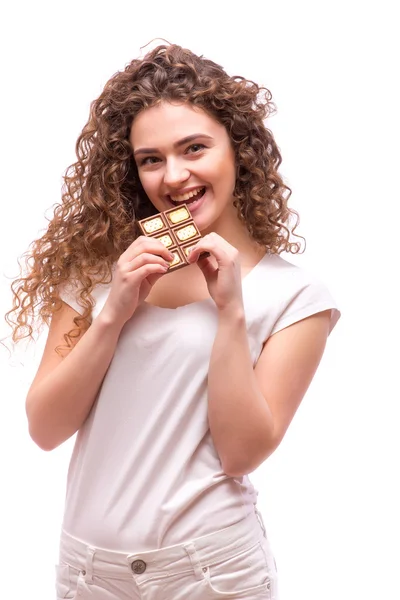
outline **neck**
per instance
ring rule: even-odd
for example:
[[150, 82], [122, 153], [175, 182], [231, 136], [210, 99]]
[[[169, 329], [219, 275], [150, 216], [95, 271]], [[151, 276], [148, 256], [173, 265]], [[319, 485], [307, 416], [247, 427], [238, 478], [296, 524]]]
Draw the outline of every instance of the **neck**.
[[209, 229], [202, 231], [203, 235], [213, 232], [217, 233], [238, 250], [241, 257], [242, 264], [245, 263], [247, 258], [252, 262], [253, 257], [260, 258], [265, 254], [266, 249], [255, 241], [251, 236], [245, 224], [240, 221], [237, 214], [237, 209], [232, 205], [226, 209], [222, 215], [215, 221]]

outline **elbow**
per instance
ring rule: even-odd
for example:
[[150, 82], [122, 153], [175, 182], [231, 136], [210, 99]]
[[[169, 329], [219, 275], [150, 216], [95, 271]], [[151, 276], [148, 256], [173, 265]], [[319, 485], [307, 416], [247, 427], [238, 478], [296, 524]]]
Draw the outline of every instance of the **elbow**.
[[35, 428], [34, 428], [30, 422], [29, 427], [29, 434], [32, 440], [40, 449], [44, 451], [49, 452], [55, 449], [59, 444], [57, 443], [48, 436], [43, 434], [43, 431], [39, 431]]
[[49, 452], [55, 449], [75, 434], [78, 428], [56, 425], [51, 425], [44, 423], [42, 419], [32, 418], [32, 415], [28, 420], [28, 426], [29, 434], [33, 442], [43, 451]]
[[43, 419], [34, 411], [32, 406], [27, 401], [26, 412], [28, 423], [28, 429], [29, 435], [33, 442], [42, 450], [48, 452], [53, 450], [60, 444], [54, 438], [54, 434], [47, 428], [43, 426]]
[[243, 461], [232, 462], [225, 465], [224, 463], [222, 466], [225, 474], [229, 477], [233, 478], [237, 478], [242, 477], [248, 475], [254, 471], [266, 460], [267, 456], [261, 460], [257, 461]]
[[271, 456], [275, 450], [277, 446], [273, 445], [267, 445], [269, 446], [260, 447], [254, 452], [248, 450], [240, 453], [236, 457], [232, 455], [221, 461], [224, 473], [229, 477], [236, 478], [245, 476], [253, 472]]
[[252, 471], [244, 472], [243, 471], [243, 470], [236, 468], [237, 469], [226, 467], [222, 465], [224, 473], [229, 477], [232, 478], [239, 478], [249, 474]]
[[243, 461], [237, 462], [223, 463], [222, 466], [224, 473], [229, 477], [233, 478], [237, 478], [245, 476], [256, 470], [261, 462], [257, 464], [251, 461], [245, 461], [241, 460]]

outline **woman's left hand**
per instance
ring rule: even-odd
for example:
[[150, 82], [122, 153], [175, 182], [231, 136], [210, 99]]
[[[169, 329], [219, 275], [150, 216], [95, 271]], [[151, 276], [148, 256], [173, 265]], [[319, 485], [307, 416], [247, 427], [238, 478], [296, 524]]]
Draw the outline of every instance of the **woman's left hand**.
[[[229, 309], [243, 308], [241, 271], [238, 250], [219, 235], [215, 233], [210, 233], [200, 240], [190, 253], [188, 260], [191, 264], [197, 262], [205, 277], [210, 295], [213, 299], [218, 309], [222, 311]], [[204, 252], [208, 252], [217, 261], [217, 267], [209, 257], [198, 258]]]

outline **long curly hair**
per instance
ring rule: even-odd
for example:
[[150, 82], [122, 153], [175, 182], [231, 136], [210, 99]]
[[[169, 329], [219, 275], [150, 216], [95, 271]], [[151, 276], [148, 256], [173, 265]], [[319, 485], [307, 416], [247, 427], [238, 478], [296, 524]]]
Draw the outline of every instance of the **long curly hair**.
[[32, 243], [22, 256], [26, 261], [27, 271], [12, 283], [13, 307], [4, 317], [12, 329], [13, 342], [32, 336], [34, 321], [49, 324], [52, 314], [62, 306], [58, 290], [71, 279], [79, 281], [80, 289], [77, 300], [85, 311], [74, 321], [76, 328], [65, 334], [64, 338], [69, 348], [72, 339], [80, 334], [93, 306], [92, 291], [96, 284], [111, 282], [113, 265], [138, 235], [136, 221], [157, 212], [142, 188], [133, 156], [129, 138], [132, 122], [140, 112], [162, 101], [181, 101], [201, 108], [225, 127], [231, 139], [236, 158], [236, 183], [233, 197], [239, 218], [246, 226], [252, 238], [271, 253], [289, 252], [294, 254], [300, 252], [300, 244], [289, 240], [294, 232], [300, 220], [296, 211], [287, 208], [291, 190], [283, 181], [278, 171], [282, 158], [272, 133], [263, 123], [276, 110], [269, 90], [239, 76], [229, 76], [220, 65], [177, 45], [160, 45], [142, 58], [133, 60], [107, 82], [100, 96], [91, 104], [89, 118], [77, 140], [76, 147], [77, 160], [64, 173], [61, 203], [54, 205], [54, 213], [44, 234]]

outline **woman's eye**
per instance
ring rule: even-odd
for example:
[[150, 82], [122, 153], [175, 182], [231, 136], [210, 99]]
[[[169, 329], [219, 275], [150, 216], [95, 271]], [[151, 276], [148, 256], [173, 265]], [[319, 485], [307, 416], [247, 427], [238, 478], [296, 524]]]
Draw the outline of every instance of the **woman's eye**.
[[151, 157], [146, 157], [141, 160], [140, 164], [141, 166], [148, 165], [152, 165], [157, 163], [160, 159], [156, 157], [153, 157], [149, 156]]
[[205, 149], [205, 147], [204, 145], [199, 143], [200, 144], [193, 144], [188, 147], [186, 152], [189, 153], [197, 153], [204, 149]]

